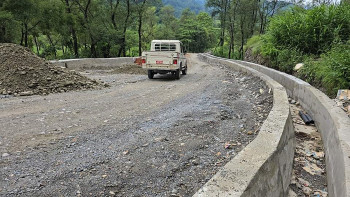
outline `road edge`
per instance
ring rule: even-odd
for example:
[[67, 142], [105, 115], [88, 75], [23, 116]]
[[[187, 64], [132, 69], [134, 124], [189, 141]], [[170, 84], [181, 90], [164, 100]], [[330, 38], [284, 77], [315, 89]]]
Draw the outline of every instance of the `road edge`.
[[208, 181], [193, 197], [228, 196], [262, 196], [287, 196], [292, 173], [294, 152], [295, 150], [295, 138], [291, 115], [288, 100], [287, 93], [284, 87], [266, 75], [260, 73], [253, 69], [224, 59], [211, 56], [204, 54], [199, 54], [201, 59], [213, 65], [218, 64], [226, 65], [237, 71], [248, 73], [258, 77], [264, 81], [273, 92], [274, 105], [270, 113], [262, 126], [258, 135], [255, 140], [248, 145], [234, 158], [215, 174], [213, 178]]
[[232, 62], [234, 62], [246, 65], [247, 66], [269, 76], [284, 86], [287, 90], [289, 96], [298, 101], [301, 105], [314, 119], [316, 127], [320, 131], [324, 144], [326, 163], [328, 194], [331, 197], [341, 197], [350, 196], [350, 121], [345, 112], [338, 107], [335, 102], [322, 92], [304, 81], [300, 79], [282, 72], [257, 64], [238, 60]]

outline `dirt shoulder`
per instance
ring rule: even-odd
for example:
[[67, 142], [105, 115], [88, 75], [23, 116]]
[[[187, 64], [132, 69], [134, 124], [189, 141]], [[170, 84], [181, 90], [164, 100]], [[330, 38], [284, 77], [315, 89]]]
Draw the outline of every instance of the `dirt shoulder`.
[[200, 61], [193, 53], [189, 60], [189, 72], [179, 80], [174, 80], [166, 76], [155, 76], [156, 80], [148, 80], [146, 75], [117, 74], [91, 71], [85, 75], [93, 79], [109, 83], [111, 87], [99, 90], [53, 94], [47, 96], [15, 97], [0, 100], [0, 122], [2, 126], [0, 134], [0, 152], [2, 156], [0, 162], [0, 195], [11, 196], [41, 196], [54, 195], [61, 196], [191, 196], [222, 166], [231, 159], [258, 134], [259, 129], [272, 107], [272, 96], [263, 82], [255, 77], [237, 73], [225, 67], [214, 67]]

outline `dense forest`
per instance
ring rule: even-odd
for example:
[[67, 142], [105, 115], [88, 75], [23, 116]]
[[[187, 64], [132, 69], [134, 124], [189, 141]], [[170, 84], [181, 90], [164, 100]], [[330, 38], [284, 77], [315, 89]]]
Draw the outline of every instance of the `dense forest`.
[[[149, 48], [149, 44], [152, 39], [181, 39], [190, 51], [201, 52], [213, 46], [216, 41], [214, 21], [207, 12], [198, 13], [189, 9], [183, 9], [179, 17], [175, 15], [176, 11], [174, 7], [165, 4], [160, 0], [38, 0], [21, 0], [17, 1], [7, 0], [0, 0], [0, 42], [13, 42], [31, 48], [40, 56], [50, 59], [86, 57], [106, 57], [137, 56], [144, 50]], [[192, 5], [198, 5], [195, 0]]]
[[[340, 55], [340, 52], [348, 51], [348, 44], [350, 28], [349, 0], [334, 1], [330, 0], [290, 0], [286, 1], [270, 0], [191, 0], [187, 1], [173, 0], [18, 0], [0, 0], [0, 42], [7, 42], [16, 43], [30, 48], [38, 55], [47, 59], [57, 59], [91, 57], [112, 57], [139, 56], [141, 52], [148, 49], [150, 41], [154, 39], [178, 39], [182, 41], [189, 52], [211, 52], [216, 55], [228, 58], [243, 59], [247, 55], [247, 51], [266, 59], [266, 65], [293, 74], [294, 63], [307, 62], [305, 67], [297, 76], [325, 88], [331, 96], [337, 88], [346, 88], [350, 87], [349, 66], [349, 53]], [[339, 61], [333, 62], [337, 54]]]

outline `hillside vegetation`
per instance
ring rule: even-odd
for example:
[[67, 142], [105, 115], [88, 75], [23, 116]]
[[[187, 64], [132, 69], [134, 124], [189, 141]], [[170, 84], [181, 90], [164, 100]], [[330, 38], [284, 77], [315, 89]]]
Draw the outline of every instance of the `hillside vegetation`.
[[[335, 96], [338, 89], [348, 89], [350, 85], [350, 6], [345, 4], [338, 6], [326, 6], [324, 5], [307, 10], [298, 7], [271, 18], [266, 34], [254, 37], [249, 40], [247, 46], [255, 55], [261, 55], [268, 60], [268, 65], [279, 70], [296, 75], [301, 78], [322, 89], [330, 96]], [[292, 71], [296, 64], [304, 62], [305, 66], [297, 72]]]
[[[178, 39], [183, 41], [188, 51], [195, 52], [203, 52], [208, 48], [212, 48], [216, 41], [216, 33], [214, 29], [214, 21], [208, 13], [199, 13], [204, 7], [204, 2], [199, 0], [185, 1], [165, 1], [165, 4], [174, 4], [176, 8], [163, 4], [162, 0], [142, 0], [138, 1], [126, 0], [25, 0], [18, 1], [7, 0], [0, 0], [0, 42], [16, 43], [31, 49], [39, 56], [49, 59], [92, 57], [112, 57], [139, 56], [143, 50], [148, 50], [152, 39]], [[180, 17], [175, 17], [178, 12]]]
[[[350, 10], [349, 5], [350, 0], [331, 1], [259, 0], [191, 0], [186, 1], [174, 0], [30, 0], [16, 1], [12, 0], [0, 0], [0, 43], [15, 43], [29, 48], [38, 55], [47, 59], [83, 58], [140, 56], [143, 51], [148, 50], [152, 39], [177, 39], [183, 42], [188, 52], [211, 52], [215, 55], [235, 59], [242, 59], [252, 51], [262, 63], [285, 72], [297, 75], [333, 96], [338, 88], [349, 88], [349, 55], [348, 50]], [[293, 70], [295, 63], [305, 62], [305, 67], [296, 74]]]

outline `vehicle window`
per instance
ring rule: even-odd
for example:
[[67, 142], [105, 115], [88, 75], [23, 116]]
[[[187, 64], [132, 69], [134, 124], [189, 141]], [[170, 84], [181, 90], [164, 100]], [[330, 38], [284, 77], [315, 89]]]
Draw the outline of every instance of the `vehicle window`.
[[159, 44], [155, 44], [155, 51], [160, 51], [161, 45]]
[[155, 46], [155, 51], [176, 51], [176, 45], [171, 43], [156, 43]]

